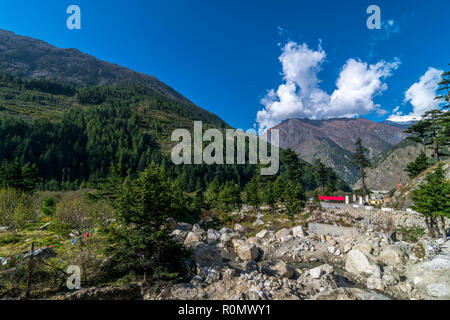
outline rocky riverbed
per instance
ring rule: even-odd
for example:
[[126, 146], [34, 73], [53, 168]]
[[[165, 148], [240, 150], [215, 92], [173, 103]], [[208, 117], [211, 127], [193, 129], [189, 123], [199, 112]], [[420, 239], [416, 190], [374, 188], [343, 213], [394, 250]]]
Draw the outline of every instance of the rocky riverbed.
[[[387, 232], [382, 219], [374, 219], [373, 212], [353, 210], [349, 212], [327, 211], [313, 214], [301, 225], [277, 228], [271, 222], [263, 221], [263, 214], [258, 214], [253, 225], [259, 226], [258, 233], [249, 232], [248, 228], [236, 222], [232, 229], [225, 227], [219, 230], [202, 228], [200, 224], [191, 225], [187, 223], [171, 221], [172, 236], [192, 252], [191, 258], [181, 261], [187, 277], [184, 283], [167, 283], [157, 292], [144, 281], [127, 287], [87, 288], [59, 298], [66, 299], [109, 299], [116, 296], [122, 299], [173, 299], [278, 300], [301, 300], [305, 299], [322, 300], [332, 299], [343, 300], [422, 299], [450, 299], [450, 241], [436, 240], [423, 236], [415, 242], [409, 242], [399, 239], [395, 232]], [[420, 225], [420, 216], [414, 213], [401, 213], [397, 227], [403, 227], [402, 221], [408, 225]], [[261, 229], [262, 222], [266, 227]]]
[[205, 230], [199, 226], [182, 223], [173, 224], [173, 234], [175, 238], [193, 251], [192, 260], [184, 262], [188, 265], [195, 266], [196, 274], [189, 282], [174, 285], [164, 289], [154, 298], [165, 299], [350, 299], [450, 299], [450, 242], [423, 237], [416, 244], [396, 239], [395, 234], [383, 232], [368, 219], [354, 220], [356, 227], [344, 227], [332, 222], [333, 218], [322, 218], [328, 223], [309, 223], [307, 228], [300, 226], [276, 230], [264, 229], [252, 237], [245, 237], [245, 228], [236, 223], [234, 229], [222, 228], [219, 232], [213, 229]]

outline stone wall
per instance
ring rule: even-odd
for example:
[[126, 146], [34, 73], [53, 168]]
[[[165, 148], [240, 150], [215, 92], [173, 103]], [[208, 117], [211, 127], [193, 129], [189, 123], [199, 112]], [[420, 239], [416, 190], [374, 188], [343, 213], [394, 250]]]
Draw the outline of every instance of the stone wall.
[[[385, 208], [379, 209], [369, 206], [348, 205], [338, 210], [333, 210], [335, 211], [348, 213], [350, 215], [356, 218], [366, 218], [370, 219], [373, 223], [380, 224], [385, 224], [388, 220], [392, 218], [394, 223], [396, 227], [415, 228], [421, 228], [426, 229], [426, 225], [425, 220], [423, 215], [412, 210], [408, 209], [405, 211], [401, 210], [397, 210], [390, 208]], [[450, 225], [450, 220], [446, 218], [447, 225]], [[325, 210], [330, 211], [333, 209], [326, 209]]]

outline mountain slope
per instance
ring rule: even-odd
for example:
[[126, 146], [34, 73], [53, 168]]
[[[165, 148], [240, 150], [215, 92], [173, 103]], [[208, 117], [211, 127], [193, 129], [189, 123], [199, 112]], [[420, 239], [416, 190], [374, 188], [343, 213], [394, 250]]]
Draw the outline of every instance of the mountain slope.
[[289, 119], [268, 130], [267, 134], [269, 138], [271, 129], [280, 129], [280, 147], [284, 149], [290, 148], [296, 152], [299, 156], [307, 161], [311, 162], [316, 158], [320, 159], [329, 166], [335, 169], [338, 175], [350, 183], [354, 183], [357, 178], [357, 170], [348, 164], [350, 154], [353, 150], [357, 138], [361, 137], [364, 145], [369, 151], [369, 157], [372, 158], [402, 141], [406, 136], [400, 128], [376, 122], [363, 118], [352, 119], [342, 118], [337, 119], [320, 120], [298, 119]]
[[[374, 190], [386, 190], [388, 191], [394, 189], [397, 185], [399, 177], [402, 185], [405, 185], [409, 179], [408, 175], [405, 171], [407, 164], [417, 158], [421, 152], [421, 147], [419, 144], [406, 140], [404, 140], [399, 144], [375, 157], [371, 162], [372, 168], [367, 169], [367, 174], [366, 183], [368, 188]], [[361, 186], [361, 181], [359, 180], [353, 185], [353, 189], [359, 189]]]
[[153, 77], [130, 70], [98, 59], [74, 49], [59, 49], [40, 40], [18, 35], [0, 29], [0, 74], [4, 74], [0, 78], [0, 114], [16, 116], [25, 119], [46, 118], [52, 121], [61, 120], [65, 112], [72, 109], [105, 106], [128, 108], [137, 116], [142, 127], [156, 139], [163, 149], [167, 150], [171, 146], [170, 135], [175, 128], [192, 128], [194, 120], [202, 121], [205, 127], [230, 128], [225, 122], [214, 114], [197, 106], [170, 87]]
[[0, 29], [0, 72], [30, 78], [38, 78], [52, 80], [62, 83], [66, 83], [88, 85], [109, 85], [122, 84], [128, 82], [139, 83], [144, 85], [165, 97], [186, 106], [193, 106], [191, 102], [173, 89], [154, 77], [133, 71], [129, 69], [97, 59], [76, 49], [61, 49], [53, 46], [43, 41], [24, 36], [17, 35], [12, 32]]

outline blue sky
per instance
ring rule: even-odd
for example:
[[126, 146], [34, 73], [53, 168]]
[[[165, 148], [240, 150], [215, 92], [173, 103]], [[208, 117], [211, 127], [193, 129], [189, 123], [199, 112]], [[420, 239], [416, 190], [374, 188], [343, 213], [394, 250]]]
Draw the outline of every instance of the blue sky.
[[[239, 1], [173, 0], [146, 1], [130, 0], [101, 1], [83, 0], [23, 0], [19, 2], [3, 1], [0, 5], [0, 28], [40, 39], [62, 48], [76, 48], [95, 57], [155, 76], [175, 89], [198, 105], [218, 115], [233, 127], [247, 129], [257, 123], [262, 127], [272, 125], [286, 117], [307, 117], [318, 118], [362, 115], [377, 122], [389, 118], [396, 120], [405, 120], [418, 115], [430, 106], [430, 96], [441, 70], [448, 70], [450, 44], [448, 40], [450, 2], [446, 0], [410, 1], [391, 0], [385, 1], [344, 0], [340, 1], [308, 0], [243, 0]], [[81, 7], [82, 30], [67, 30], [66, 25], [66, 9], [71, 3]], [[382, 30], [369, 30], [366, 26], [367, 6], [377, 4], [381, 10]]]

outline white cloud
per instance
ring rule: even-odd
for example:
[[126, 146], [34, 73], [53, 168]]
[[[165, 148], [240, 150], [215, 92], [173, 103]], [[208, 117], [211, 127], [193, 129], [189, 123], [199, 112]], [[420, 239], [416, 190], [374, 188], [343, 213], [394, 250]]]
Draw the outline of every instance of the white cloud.
[[430, 67], [429, 67], [425, 74], [420, 77], [419, 81], [413, 84], [405, 93], [405, 97], [404, 102], [411, 104], [413, 108], [411, 112], [405, 115], [401, 112], [398, 111], [398, 107], [393, 110], [393, 114], [387, 120], [399, 122], [416, 120], [420, 118], [425, 112], [439, 107], [439, 101], [434, 99], [436, 95], [436, 91], [443, 71]]
[[380, 107], [373, 102], [374, 97], [387, 89], [387, 85], [381, 80], [391, 75], [392, 70], [397, 69], [400, 63], [397, 59], [392, 63], [381, 61], [373, 65], [354, 59], [349, 59], [342, 68], [336, 83], [336, 88], [331, 95], [320, 88], [318, 74], [327, 55], [319, 44], [318, 50], [310, 49], [306, 43], [300, 44], [293, 42], [288, 42], [284, 47], [279, 59], [282, 65], [284, 83], [279, 86], [277, 90], [270, 90], [261, 102], [264, 106], [263, 110], [258, 111], [256, 120], [261, 132], [277, 124], [284, 119], [294, 117], [315, 119], [337, 117], [353, 117], [375, 111]]

